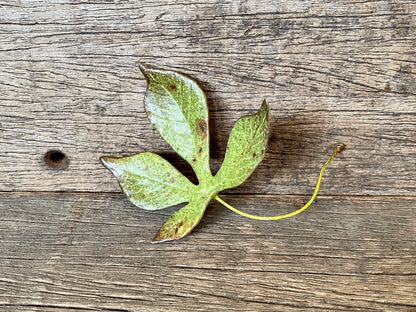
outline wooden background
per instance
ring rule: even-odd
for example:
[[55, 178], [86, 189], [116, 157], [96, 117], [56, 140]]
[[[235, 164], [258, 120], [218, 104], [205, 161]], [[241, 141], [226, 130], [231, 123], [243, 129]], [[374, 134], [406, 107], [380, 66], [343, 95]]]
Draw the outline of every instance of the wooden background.
[[[194, 1], [0, 0], [0, 311], [382, 311], [416, 311], [416, 2], [411, 0], [282, 0]], [[193, 173], [152, 128], [144, 113], [143, 100], [146, 83], [137, 66], [140, 62], [180, 71], [198, 80], [207, 94], [210, 116], [212, 170], [218, 170], [224, 154], [227, 138], [234, 122], [243, 115], [256, 111], [266, 98], [271, 106], [272, 124], [269, 149], [262, 163], [246, 183], [225, 193], [224, 199], [245, 211], [263, 215], [281, 214], [300, 207], [312, 192], [319, 168], [331, 153], [333, 144], [343, 142], [348, 146], [327, 171], [316, 204], [297, 217], [276, 222], [264, 222], [245, 219], [212, 202], [199, 226], [187, 238], [175, 243], [150, 244], [152, 237], [176, 207], [153, 213], [134, 208], [121, 193], [113, 176], [97, 161], [100, 155], [126, 155], [151, 150], [161, 154], [191, 177]], [[53, 170], [44, 165], [43, 155], [52, 148], [64, 152], [70, 161], [67, 169]]]

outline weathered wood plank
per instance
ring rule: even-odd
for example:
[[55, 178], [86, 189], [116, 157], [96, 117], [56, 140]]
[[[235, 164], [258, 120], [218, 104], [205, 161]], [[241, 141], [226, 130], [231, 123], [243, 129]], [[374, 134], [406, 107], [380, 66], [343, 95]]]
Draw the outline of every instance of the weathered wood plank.
[[[0, 190], [63, 191], [115, 191], [119, 188], [108, 172], [99, 165], [98, 157], [103, 154], [125, 155], [148, 150], [161, 152], [180, 167], [185, 167], [148, 123], [142, 105], [145, 83], [137, 67], [139, 60], [179, 70], [199, 80], [208, 97], [210, 110], [212, 138], [212, 163], [214, 170], [218, 169], [222, 159], [228, 134], [237, 118], [258, 108], [264, 98], [268, 98], [272, 111], [272, 126], [270, 147], [265, 160], [248, 182], [234, 191], [239, 193], [305, 194], [311, 191], [317, 172], [334, 142], [343, 141], [349, 148], [332, 166], [322, 189], [322, 194], [366, 194], [413, 195], [416, 190], [416, 177], [413, 173], [416, 163], [416, 82], [415, 78], [416, 50], [416, 3], [412, 1], [307, 1], [299, 0], [277, 1], [231, 1], [177, 2], [167, 1], [117, 1], [113, 3], [65, 1], [0, 1], [0, 171], [2, 175]], [[71, 159], [68, 169], [57, 172], [45, 169], [42, 158], [49, 149], [60, 149]]]
[[[120, 195], [103, 194], [1, 193], [0, 198], [0, 310], [5, 311], [167, 311], [213, 311], [321, 311], [326, 310], [349, 311], [414, 311], [416, 292], [416, 230], [414, 214], [416, 197], [377, 197], [355, 196], [320, 197], [315, 205], [295, 218], [274, 222], [264, 222], [249, 220], [236, 215], [217, 204], [211, 204], [202, 222], [189, 237], [176, 243], [151, 244], [150, 240], [158, 228], [173, 210], [169, 209], [153, 213], [135, 208]], [[293, 196], [253, 196], [223, 196], [229, 202], [247, 211], [267, 215], [286, 211], [300, 205], [304, 198]]]
[[[142, 1], [0, 1], [0, 191], [44, 191], [48, 192], [0, 192], [0, 310], [5, 311], [277, 311], [415, 311], [416, 290], [416, 226], [414, 214], [416, 183], [416, 74], [416, 3], [412, 1], [270, 1], [206, 1], [202, 2]], [[238, 117], [256, 110], [265, 97], [273, 110], [270, 146], [265, 159], [248, 182], [223, 198], [245, 211], [266, 215], [285, 213], [303, 204], [307, 197], [270, 195], [311, 193], [318, 169], [331, 151], [331, 145], [342, 140], [349, 148], [328, 169], [320, 195], [318, 203], [296, 218], [274, 222], [261, 222], [244, 219], [215, 204], [211, 204], [201, 224], [185, 239], [177, 243], [153, 245], [149, 241], [175, 208], [152, 213], [135, 208], [119, 193], [97, 193], [119, 191], [115, 180], [97, 161], [101, 154], [125, 155], [148, 150], [159, 152], [191, 177], [191, 171], [163, 142], [147, 121], [142, 104], [146, 84], [136, 67], [139, 60], [181, 71], [199, 80], [208, 97], [210, 113], [212, 168], [219, 169], [229, 131]], [[45, 168], [43, 156], [49, 149], [61, 149], [70, 158], [69, 168], [57, 171]], [[56, 193], [52, 191], [98, 192], [94, 193]], [[381, 196], [347, 196], [368, 194]]]

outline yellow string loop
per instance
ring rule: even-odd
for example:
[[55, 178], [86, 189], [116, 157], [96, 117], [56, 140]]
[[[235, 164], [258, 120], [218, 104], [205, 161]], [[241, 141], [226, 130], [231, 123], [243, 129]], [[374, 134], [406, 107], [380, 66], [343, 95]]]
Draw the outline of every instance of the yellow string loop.
[[239, 210], [233, 207], [224, 201], [217, 195], [214, 198], [223, 205], [239, 215], [252, 219], [258, 220], [269, 221], [278, 220], [291, 217], [296, 215], [307, 209], [313, 202], [318, 192], [323, 174], [324, 171], [329, 164], [335, 157], [339, 153], [345, 149], [345, 144], [339, 143], [334, 146], [333, 154], [329, 158], [322, 167], [319, 174], [315, 189], [309, 201], [301, 208], [297, 210], [287, 214], [267, 217], [268, 216], [259, 216], [246, 213]]

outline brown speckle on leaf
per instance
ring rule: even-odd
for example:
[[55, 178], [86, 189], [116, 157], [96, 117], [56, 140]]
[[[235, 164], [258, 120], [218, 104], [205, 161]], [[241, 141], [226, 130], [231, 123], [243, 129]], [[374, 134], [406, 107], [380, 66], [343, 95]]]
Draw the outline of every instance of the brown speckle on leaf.
[[252, 158], [254, 158], [258, 155], [254, 152], [252, 156], [254, 157]]
[[203, 149], [202, 146], [201, 146], [198, 151], [199, 156], [201, 154]]
[[171, 90], [171, 92], [176, 90], [177, 89], [176, 85], [172, 83], [168, 83], [167, 88], [170, 92]]
[[195, 125], [195, 129], [197, 134], [203, 138], [201, 139], [205, 139], [207, 134], [207, 122], [203, 119], [197, 119]]

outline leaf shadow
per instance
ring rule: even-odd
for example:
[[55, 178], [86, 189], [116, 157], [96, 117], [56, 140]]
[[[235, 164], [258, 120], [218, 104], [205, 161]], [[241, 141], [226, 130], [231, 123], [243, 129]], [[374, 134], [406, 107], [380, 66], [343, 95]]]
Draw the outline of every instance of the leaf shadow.
[[209, 92], [206, 92], [208, 108], [209, 108], [209, 120], [210, 142], [210, 166], [213, 176], [218, 171], [222, 163], [225, 153], [227, 141], [228, 137], [224, 138], [227, 132], [224, 126], [223, 128], [223, 122], [221, 122], [220, 103], [221, 100], [216, 98], [214, 99]]
[[171, 164], [194, 184], [198, 184], [198, 180], [191, 166], [181, 157], [174, 151], [170, 152], [159, 152], [157, 153]]
[[310, 160], [322, 150], [327, 148], [326, 142], [322, 139], [327, 136], [330, 126], [325, 123], [322, 117], [313, 113], [296, 114], [284, 117], [273, 117], [276, 113], [272, 114], [270, 125], [268, 146], [264, 158], [245, 183], [234, 189], [223, 192], [244, 194], [263, 193], [267, 191], [270, 193], [279, 193], [279, 187], [275, 181], [290, 181], [295, 175], [297, 179], [301, 174], [301, 170], [309, 167]]
[[297, 114], [283, 118], [274, 118], [271, 123], [269, 135], [269, 142], [266, 156], [263, 162], [267, 160], [271, 156], [282, 155], [276, 163], [276, 158], [273, 158], [273, 162], [276, 169], [280, 167], [287, 167], [296, 168], [300, 167], [300, 162], [302, 161], [302, 157], [295, 157], [310, 154], [308, 151], [314, 150], [316, 146], [320, 144], [323, 129], [318, 129], [317, 125], [323, 125], [324, 123], [320, 121], [319, 116], [312, 116], [309, 114]]

